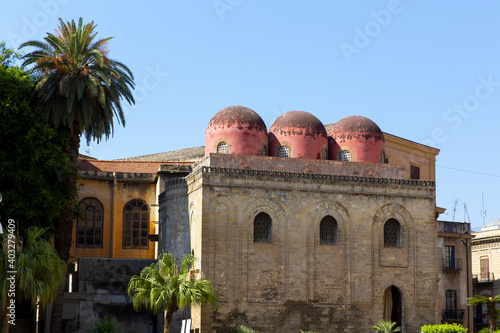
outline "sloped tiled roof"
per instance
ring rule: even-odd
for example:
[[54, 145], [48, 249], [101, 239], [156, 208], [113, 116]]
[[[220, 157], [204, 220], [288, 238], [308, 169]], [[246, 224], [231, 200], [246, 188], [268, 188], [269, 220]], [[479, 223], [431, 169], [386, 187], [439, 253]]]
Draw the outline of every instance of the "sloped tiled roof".
[[93, 171], [114, 172], [137, 173], [154, 173], [158, 171], [161, 165], [188, 166], [193, 164], [195, 162], [183, 161], [140, 161], [118, 160], [106, 160], [84, 159], [80, 159], [80, 171]]
[[186, 161], [195, 161], [200, 159], [205, 156], [205, 146], [200, 146], [198, 147], [188, 148], [174, 151], [152, 154], [133, 157], [125, 158], [121, 160], [125, 161]]

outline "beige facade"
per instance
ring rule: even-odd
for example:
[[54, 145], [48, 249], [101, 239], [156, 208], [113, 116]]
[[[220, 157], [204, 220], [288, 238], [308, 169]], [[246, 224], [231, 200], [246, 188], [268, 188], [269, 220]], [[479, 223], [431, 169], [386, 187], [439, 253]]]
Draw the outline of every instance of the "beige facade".
[[[437, 248], [435, 189], [433, 180], [407, 180], [404, 165], [361, 163], [251, 156], [210, 154], [201, 161], [186, 178], [167, 182], [166, 190], [160, 197], [160, 234], [164, 234], [160, 248], [179, 254], [193, 251], [199, 259], [198, 267], [213, 283], [221, 301], [218, 313], [204, 307], [192, 311], [193, 325], [205, 333], [214, 328], [218, 333], [242, 324], [264, 332], [285, 332], [303, 330], [314, 330], [324, 332], [350, 332], [369, 331], [370, 327], [385, 317], [403, 324], [403, 332], [415, 332], [423, 325], [435, 322], [439, 304], [436, 298]], [[255, 240], [255, 218], [263, 212], [272, 220], [270, 241]], [[336, 223], [335, 241], [329, 244], [322, 244], [321, 221], [326, 217], [332, 217]], [[399, 225], [398, 243], [393, 246], [385, 245], [385, 225], [393, 218]], [[384, 307], [391, 308], [387, 303], [392, 303], [392, 313], [384, 315]]]
[[467, 298], [473, 296], [471, 268], [472, 267], [471, 250], [471, 241], [472, 237], [469, 223], [437, 221], [437, 228], [438, 233], [437, 242], [437, 273], [438, 277], [437, 284], [438, 305], [436, 313], [436, 323], [457, 323], [461, 324], [472, 332], [473, 308], [467, 306]]
[[[500, 275], [500, 219], [481, 228], [481, 231], [473, 233], [474, 237], [472, 241], [472, 269], [474, 289], [474, 295], [494, 296], [500, 294], [500, 285], [498, 278]], [[487, 321], [486, 308], [480, 307], [476, 307], [474, 311], [474, 327], [478, 329], [486, 326]], [[500, 323], [497, 320], [497, 325]]]

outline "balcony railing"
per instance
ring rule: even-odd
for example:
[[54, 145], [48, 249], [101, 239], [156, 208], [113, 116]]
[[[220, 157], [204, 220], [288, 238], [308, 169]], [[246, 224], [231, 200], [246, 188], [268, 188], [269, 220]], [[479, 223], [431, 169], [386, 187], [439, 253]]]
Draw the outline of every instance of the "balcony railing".
[[446, 273], [459, 273], [463, 268], [462, 262], [462, 258], [457, 258], [454, 260], [449, 260], [451, 261], [445, 260], [443, 262], [443, 271]]
[[452, 310], [447, 309], [443, 311], [443, 321], [462, 321], [464, 316], [465, 311], [464, 309]]
[[474, 274], [473, 277], [473, 283], [491, 283], [495, 280], [494, 275], [494, 273], [488, 272], [490, 273], [478, 274]]
[[460, 222], [459, 222], [438, 221], [437, 224], [437, 231], [439, 232], [446, 233], [467, 234], [471, 234], [471, 228], [470, 223]]

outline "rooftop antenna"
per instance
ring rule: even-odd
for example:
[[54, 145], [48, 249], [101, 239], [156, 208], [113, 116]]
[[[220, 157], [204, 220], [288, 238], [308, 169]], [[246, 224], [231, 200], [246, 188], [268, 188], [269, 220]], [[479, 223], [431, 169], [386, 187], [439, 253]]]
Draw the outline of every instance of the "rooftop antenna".
[[482, 209], [481, 213], [483, 220], [483, 225], [484, 227], [485, 223], [486, 212], [484, 208], [484, 192], [482, 192]]
[[455, 199], [453, 213], [453, 218], [452, 220], [454, 223], [455, 219], [455, 215], [457, 207], [458, 201], [458, 199]]
[[468, 221], [469, 224], [470, 222], [470, 217], [468, 213], [467, 206], [466, 208], [466, 203], [464, 203], [464, 222]]

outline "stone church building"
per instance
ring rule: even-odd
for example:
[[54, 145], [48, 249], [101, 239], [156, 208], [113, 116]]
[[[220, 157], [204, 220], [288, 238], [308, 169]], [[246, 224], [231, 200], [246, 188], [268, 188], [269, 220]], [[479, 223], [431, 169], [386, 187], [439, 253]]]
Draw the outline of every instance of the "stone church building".
[[[126, 291], [128, 281], [162, 252], [174, 253], [179, 259], [184, 253], [194, 253], [197, 259], [195, 271], [212, 281], [221, 302], [217, 312], [207, 305], [178, 313], [171, 330], [180, 331], [180, 319], [192, 318], [192, 332], [233, 332], [234, 327], [244, 325], [260, 332], [294, 332], [305, 331], [346, 333], [369, 332], [371, 326], [383, 319], [397, 322], [405, 332], [418, 332], [422, 325], [457, 322], [472, 330], [472, 311], [465, 304], [472, 291], [470, 268], [470, 224], [436, 220], [445, 210], [436, 206], [435, 160], [439, 150], [383, 132], [372, 120], [358, 116], [347, 117], [327, 126], [310, 113], [295, 111], [283, 114], [268, 129], [257, 113], [245, 107], [233, 106], [221, 110], [210, 121], [206, 130], [205, 146], [109, 161], [82, 156], [78, 182], [79, 205], [82, 213], [74, 223], [70, 263], [74, 264], [69, 276], [63, 318], [68, 331], [85, 332], [94, 323], [108, 314], [115, 319], [122, 332], [160, 332], [162, 327], [161, 315], [134, 311]], [[47, 311], [44, 325], [48, 329], [50, 315]]]
[[205, 156], [193, 165], [191, 173], [185, 177], [168, 180], [159, 199], [159, 248], [177, 255], [192, 252], [198, 258], [197, 267], [213, 284], [221, 300], [217, 313], [208, 306], [192, 308], [193, 327], [201, 332], [221, 332], [239, 325], [244, 325], [263, 332], [292, 332], [300, 329], [324, 332], [369, 332], [371, 326], [383, 319], [395, 321], [403, 327], [403, 332], [417, 332], [421, 326], [441, 321], [437, 295], [437, 242], [436, 219], [440, 211], [436, 207], [435, 178], [435, 158], [439, 150], [384, 133], [372, 120], [357, 115], [341, 119], [327, 130], [320, 120], [308, 112], [294, 111], [281, 115], [268, 130], [259, 115], [248, 108], [237, 106], [223, 109], [212, 118], [206, 130]]

